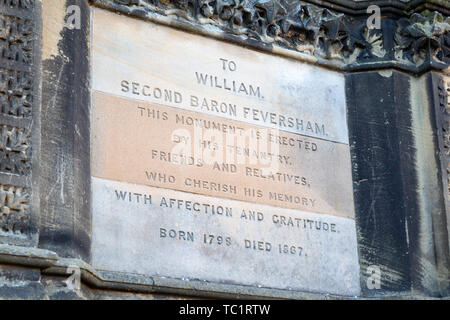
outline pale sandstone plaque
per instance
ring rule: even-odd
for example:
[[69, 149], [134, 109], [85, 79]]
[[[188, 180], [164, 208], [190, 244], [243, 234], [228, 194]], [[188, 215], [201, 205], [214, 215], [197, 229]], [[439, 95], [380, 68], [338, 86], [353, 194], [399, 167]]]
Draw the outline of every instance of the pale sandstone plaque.
[[[353, 202], [350, 171], [349, 149], [346, 145], [265, 128], [173, 108], [148, 104], [95, 92], [93, 96], [94, 108], [92, 126], [92, 146], [93, 150], [92, 175], [106, 179], [129, 182], [252, 202], [270, 204], [276, 206], [353, 217]], [[245, 138], [246, 132], [248, 137], [254, 136], [254, 150], [250, 144], [239, 143], [238, 138]]]
[[155, 277], [178, 279], [192, 278], [212, 282], [281, 289], [353, 295], [359, 294], [359, 273], [345, 101], [344, 78], [339, 74], [316, 67], [190, 34], [165, 27], [93, 9], [92, 69], [93, 105], [91, 119], [93, 226], [92, 264], [99, 270], [134, 273]]

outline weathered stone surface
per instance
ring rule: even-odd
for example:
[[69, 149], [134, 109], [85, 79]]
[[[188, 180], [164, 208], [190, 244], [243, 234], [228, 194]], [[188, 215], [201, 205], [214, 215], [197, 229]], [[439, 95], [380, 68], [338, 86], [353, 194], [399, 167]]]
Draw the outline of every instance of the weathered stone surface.
[[275, 206], [331, 214], [354, 218], [349, 149], [347, 145], [251, 125], [178, 109], [144, 103], [96, 92], [93, 96], [92, 131], [92, 175], [96, 177], [134, 183], [251, 202], [270, 204]]
[[[103, 10], [93, 9], [92, 86], [94, 90], [144, 101], [200, 112], [253, 124], [343, 143], [348, 143], [345, 103], [345, 81], [341, 74], [276, 56], [261, 53], [211, 39], [189, 34], [170, 28], [109, 13]], [[178, 91], [181, 100], [168, 100], [165, 92], [170, 90], [174, 94]], [[235, 106], [236, 114], [230, 111], [230, 105]], [[223, 102], [228, 106], [227, 110], [221, 107]]]
[[37, 233], [39, 217], [39, 193], [40, 105], [39, 85], [40, 75], [40, 41], [41, 36], [40, 23], [40, 3], [33, 0], [23, 1], [2, 0], [0, 4], [0, 153], [0, 244], [6, 243], [31, 246], [36, 245], [38, 240]]
[[305, 212], [214, 198], [158, 188], [142, 186], [93, 178], [93, 264], [96, 269], [174, 278], [184, 278], [314, 292], [323, 292], [344, 295], [359, 295], [359, 269], [357, 259], [356, 238], [354, 220], [326, 215], [318, 215]]
[[359, 295], [359, 281], [346, 114], [344, 77], [334, 72], [189, 34], [165, 27], [121, 17], [94, 8], [92, 18], [93, 105], [92, 114], [92, 203], [93, 233], [92, 264], [99, 270], [175, 279], [187, 279], [277, 289], [349, 295]]
[[[62, 256], [78, 257], [89, 261], [90, 253], [90, 150], [89, 146], [90, 128], [90, 102], [89, 35], [90, 9], [85, 0], [43, 0], [43, 11], [46, 17], [42, 24], [45, 31], [42, 43], [43, 67], [41, 116], [42, 114], [42, 128], [41, 135], [46, 138], [42, 141], [40, 152], [41, 172], [41, 185], [44, 191], [40, 195], [42, 213], [40, 221], [40, 247], [55, 251]], [[73, 4], [80, 8], [81, 29], [69, 29], [66, 24], [66, 9]]]
[[9, 234], [13, 234], [16, 236], [20, 236], [25, 237], [28, 232], [29, 222], [30, 218], [29, 201], [30, 196], [29, 191], [25, 188], [4, 185], [0, 185], [0, 234], [7, 236]]
[[[91, 0], [94, 4], [130, 15], [156, 21], [213, 36], [247, 44], [270, 51], [283, 51], [287, 55], [313, 58], [320, 64], [327, 65], [346, 70], [361, 70], [379, 67], [395, 67], [410, 71], [417, 72], [431, 69], [445, 69], [449, 62], [449, 46], [450, 24], [445, 15], [449, 11], [444, 9], [444, 15], [438, 12], [413, 13], [404, 19], [405, 13], [394, 9], [401, 16], [396, 19], [386, 16], [378, 28], [369, 28], [367, 24], [367, 10], [370, 4], [366, 2], [359, 3], [360, 17], [335, 13], [341, 6], [331, 6], [332, 10], [310, 4], [311, 1], [283, 0], [227, 2], [219, 1], [214, 2], [199, 0], [175, 0], [160, 2], [149, 0], [138, 1], [106, 0]], [[390, 11], [392, 2], [382, 3], [388, 7], [384, 12]], [[320, 6], [327, 5], [327, 1], [320, 1]]]
[[0, 172], [14, 174], [25, 175], [29, 173], [31, 168], [31, 149], [30, 132], [28, 129], [22, 128], [12, 127], [4, 125], [0, 125]]
[[[392, 72], [372, 72], [348, 75], [347, 80], [347, 91], [351, 148], [353, 166], [355, 209], [362, 280], [361, 284], [364, 295], [380, 295], [387, 291], [400, 291], [417, 290], [435, 296], [448, 296], [448, 254], [445, 206], [445, 190], [439, 182], [441, 176], [439, 160], [435, 151], [438, 147], [434, 120], [431, 74], [426, 74], [421, 77], [413, 77], [393, 70]], [[375, 265], [381, 269], [381, 280], [379, 289], [365, 285], [371, 276], [366, 270]]]
[[[442, 0], [310, 0], [216, 1], [192, 0], [0, 0], [0, 299], [57, 299], [166, 298], [178, 293], [192, 297], [323, 299], [381, 298], [413, 299], [449, 297], [449, 164], [448, 77], [450, 57], [449, 1]], [[143, 181], [137, 175], [147, 167], [181, 178], [197, 177], [204, 181], [220, 180], [238, 186], [251, 185], [253, 190], [276, 189], [279, 194], [302, 193], [304, 186], [263, 180], [247, 174], [244, 164], [218, 168], [181, 166], [167, 159], [174, 140], [194, 134], [188, 124], [181, 135], [169, 120], [154, 117], [171, 118], [175, 114], [260, 130], [282, 130], [277, 134], [289, 143], [282, 146], [277, 171], [307, 179], [306, 198], [318, 197], [320, 207], [294, 206], [288, 209], [255, 193], [256, 197], [225, 197], [210, 190]], [[378, 30], [367, 29], [367, 5], [381, 6], [381, 24]], [[310, 149], [293, 149], [290, 143], [294, 137], [310, 143]], [[380, 286], [371, 286], [371, 266], [380, 269]], [[80, 13], [80, 28], [70, 28], [67, 23], [74, 11]], [[91, 26], [91, 12], [102, 16], [102, 28]], [[80, 286], [68, 286], [72, 275], [79, 275]], [[289, 127], [289, 117], [304, 122]], [[159, 150], [159, 160], [153, 159], [153, 146]], [[224, 112], [231, 106], [236, 105], [236, 114]]]

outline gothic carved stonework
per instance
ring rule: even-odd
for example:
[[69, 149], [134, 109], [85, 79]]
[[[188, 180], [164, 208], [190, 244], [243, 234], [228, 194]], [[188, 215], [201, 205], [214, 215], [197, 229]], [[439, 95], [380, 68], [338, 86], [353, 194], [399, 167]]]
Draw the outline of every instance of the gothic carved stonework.
[[343, 68], [363, 68], [370, 64], [374, 65], [395, 64], [401, 68], [416, 71], [427, 68], [430, 63], [433, 68], [441, 69], [450, 63], [450, 18], [443, 17], [440, 13], [434, 12], [426, 15], [414, 14], [410, 17], [397, 20], [384, 17], [381, 30], [369, 30], [366, 24], [368, 16], [358, 18], [336, 13], [298, 0], [116, 0], [90, 0], [95, 4], [144, 18], [150, 18], [157, 14], [167, 17], [173, 17], [177, 22], [204, 27], [208, 25], [220, 28], [225, 33], [234, 35], [243, 41], [254, 40], [265, 45], [276, 45], [324, 60]]
[[0, 69], [0, 113], [17, 117], [26, 117], [31, 115], [31, 109], [33, 97], [33, 80], [31, 74], [27, 72]]
[[413, 14], [410, 19], [402, 19], [398, 22], [399, 26], [395, 35], [396, 47], [396, 54], [405, 58], [414, 63], [423, 63], [427, 61], [442, 63], [442, 68], [445, 68], [450, 62], [450, 18], [444, 19], [441, 14], [434, 13], [427, 16], [423, 16], [418, 14]]
[[30, 196], [27, 189], [13, 186], [0, 185], [0, 233], [12, 233], [16, 235], [21, 235], [26, 234], [29, 223], [30, 217], [28, 201]]
[[27, 174], [31, 168], [31, 148], [29, 142], [30, 135], [27, 129], [18, 128], [2, 125], [0, 128], [0, 172], [23, 175]]
[[0, 151], [0, 181], [8, 181], [8, 185], [0, 184], [0, 239], [27, 238], [31, 236], [30, 204], [32, 176], [32, 136], [35, 120], [39, 115], [33, 113], [34, 94], [36, 90], [35, 75], [35, 43], [36, 39], [35, 0], [0, 0]]
[[0, 6], [9, 8], [14, 9], [23, 9], [30, 10], [34, 8], [35, 0], [0, 0]]

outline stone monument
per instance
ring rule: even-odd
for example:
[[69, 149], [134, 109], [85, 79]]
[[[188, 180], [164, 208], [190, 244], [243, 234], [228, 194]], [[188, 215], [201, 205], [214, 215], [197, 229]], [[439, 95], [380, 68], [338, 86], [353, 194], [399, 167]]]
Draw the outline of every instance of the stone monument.
[[186, 297], [323, 299], [410, 298], [449, 298], [449, 245], [450, 223], [449, 204], [450, 2], [437, 0], [400, 1], [314, 0], [0, 0], [0, 107], [0, 298], [52, 299], [155, 298]]

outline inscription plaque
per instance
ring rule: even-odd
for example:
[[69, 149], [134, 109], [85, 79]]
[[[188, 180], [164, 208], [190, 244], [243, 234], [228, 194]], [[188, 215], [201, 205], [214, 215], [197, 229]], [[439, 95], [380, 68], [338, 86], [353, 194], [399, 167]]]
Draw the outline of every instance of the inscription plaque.
[[328, 70], [176, 30], [144, 21], [124, 17], [92, 8], [92, 95], [93, 107], [91, 119], [93, 226], [92, 263], [97, 269], [112, 272], [125, 272], [176, 279], [195, 279], [227, 284], [350, 295], [359, 295], [359, 272], [344, 88], [344, 76]]

